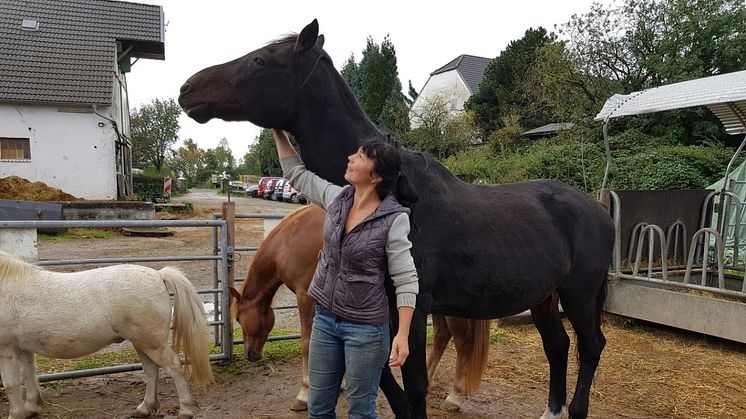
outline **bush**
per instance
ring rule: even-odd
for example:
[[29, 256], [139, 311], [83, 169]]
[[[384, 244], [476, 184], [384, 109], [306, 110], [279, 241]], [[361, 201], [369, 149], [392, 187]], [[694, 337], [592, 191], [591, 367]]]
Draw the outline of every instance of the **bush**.
[[[552, 139], [521, 143], [514, 142], [499, 153], [495, 153], [494, 147], [467, 150], [444, 160], [444, 164], [457, 176], [466, 182], [479, 183], [506, 183], [524, 180], [544, 178], [559, 180], [589, 193], [596, 191], [601, 186], [606, 162], [606, 157], [603, 143], [599, 141], [588, 141], [584, 138], [595, 138], [592, 132], [580, 130], [564, 132]], [[651, 190], [704, 188], [721, 178], [732, 154], [731, 150], [722, 146], [709, 144], [694, 146], [679, 145], [669, 137], [653, 137], [633, 129], [611, 138], [612, 163], [609, 175], [609, 188], [616, 190]]]
[[163, 187], [164, 185], [163, 176], [147, 174], [137, 174], [133, 176], [133, 191], [136, 200], [153, 201], [163, 200]]

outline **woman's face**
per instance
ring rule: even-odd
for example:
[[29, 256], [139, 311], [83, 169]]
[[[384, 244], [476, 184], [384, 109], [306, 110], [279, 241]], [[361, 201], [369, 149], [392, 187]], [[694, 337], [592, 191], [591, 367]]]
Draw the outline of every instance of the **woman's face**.
[[355, 154], [348, 156], [348, 162], [347, 169], [344, 176], [345, 180], [354, 186], [358, 187], [370, 183], [377, 183], [377, 180], [381, 178], [374, 174], [375, 166], [375, 162], [371, 159], [367, 157], [360, 147]]

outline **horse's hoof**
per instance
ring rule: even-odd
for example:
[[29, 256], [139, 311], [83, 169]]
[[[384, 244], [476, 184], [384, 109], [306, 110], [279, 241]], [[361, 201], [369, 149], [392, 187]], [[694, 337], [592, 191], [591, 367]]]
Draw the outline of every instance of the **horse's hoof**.
[[563, 406], [557, 414], [552, 413], [548, 406], [546, 407], [544, 414], [538, 419], [560, 419], [567, 416], [567, 407]]
[[306, 411], [307, 409], [307, 402], [299, 400], [296, 399], [292, 405], [291, 404], [290, 410], [295, 411]]
[[460, 405], [457, 404], [447, 400], [443, 402], [445, 403], [444, 404], [445, 410], [451, 412], [455, 412], [460, 410]]
[[444, 406], [446, 410], [446, 411], [453, 412], [458, 411], [460, 410], [462, 401], [460, 397], [449, 394], [445, 400], [444, 401]]
[[148, 410], [145, 406], [141, 405], [129, 416], [132, 418], [139, 418], [150, 417], [151, 413], [155, 413]]

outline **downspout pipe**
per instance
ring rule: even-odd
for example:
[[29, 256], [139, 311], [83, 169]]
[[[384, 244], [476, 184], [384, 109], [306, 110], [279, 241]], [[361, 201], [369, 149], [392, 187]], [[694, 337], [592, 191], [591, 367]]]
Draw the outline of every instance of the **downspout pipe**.
[[[120, 133], [117, 123], [114, 119], [101, 113], [97, 109], [97, 105], [94, 103], [90, 103], [93, 110], [94, 114], [110, 122], [111, 123], [117, 137], [117, 142], [121, 144], [130, 145], [126, 138]], [[130, 183], [131, 185], [133, 179], [129, 178]]]

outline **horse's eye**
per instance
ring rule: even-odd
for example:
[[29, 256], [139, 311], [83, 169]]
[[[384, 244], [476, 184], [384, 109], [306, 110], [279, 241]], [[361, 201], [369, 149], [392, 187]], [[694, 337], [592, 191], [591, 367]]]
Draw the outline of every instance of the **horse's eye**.
[[263, 65], [264, 63], [264, 62], [260, 57], [256, 56], [257, 57], [254, 57], [252, 61], [256, 64], [259, 65]]

